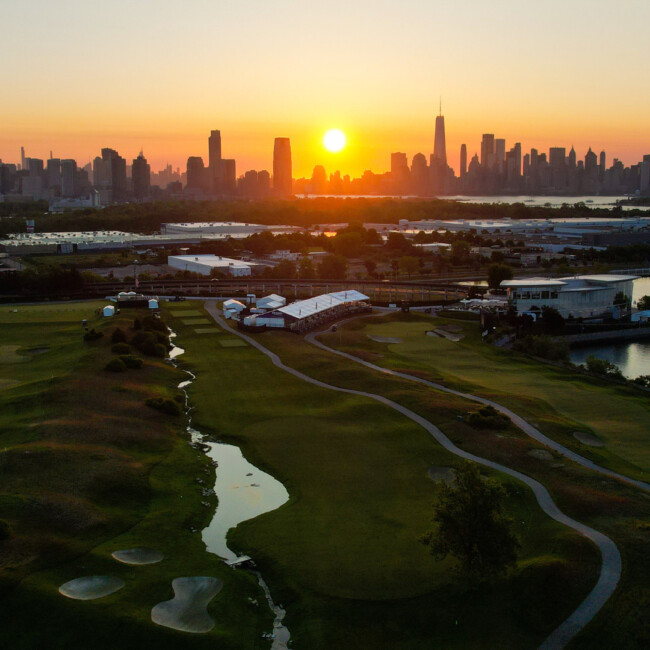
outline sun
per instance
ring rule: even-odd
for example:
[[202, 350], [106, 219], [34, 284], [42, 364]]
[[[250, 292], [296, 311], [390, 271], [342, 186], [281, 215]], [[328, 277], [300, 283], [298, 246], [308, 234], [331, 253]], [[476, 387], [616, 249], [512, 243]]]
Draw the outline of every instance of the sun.
[[329, 151], [333, 153], [338, 153], [346, 146], [346, 136], [340, 129], [330, 129], [325, 134], [323, 140], [324, 147]]

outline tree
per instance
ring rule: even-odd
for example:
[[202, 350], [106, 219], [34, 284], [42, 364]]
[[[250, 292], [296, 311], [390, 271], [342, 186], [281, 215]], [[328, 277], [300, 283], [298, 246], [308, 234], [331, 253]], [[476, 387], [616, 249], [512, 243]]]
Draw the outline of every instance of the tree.
[[296, 265], [293, 261], [286, 259], [282, 259], [275, 267], [273, 270], [274, 271], [273, 276], [277, 278], [284, 279], [291, 279], [295, 277], [296, 273]]
[[497, 482], [482, 477], [476, 464], [466, 462], [456, 471], [454, 483], [441, 485], [438, 501], [434, 507], [434, 521], [438, 526], [424, 534], [421, 540], [436, 558], [443, 559], [449, 554], [457, 559], [463, 572], [478, 578], [482, 578], [500, 574], [516, 564], [517, 552], [520, 545], [512, 529], [512, 521], [503, 514], [505, 491]]
[[542, 306], [542, 316], [541, 323], [545, 332], [550, 333], [559, 333], [563, 330], [565, 321], [559, 311], [555, 308], [547, 306]]
[[637, 303], [637, 308], [642, 311], [646, 310], [650, 310], [650, 295], [646, 295], [639, 299]]
[[490, 288], [494, 289], [498, 289], [502, 281], [512, 279], [513, 276], [512, 269], [509, 265], [497, 263], [490, 264], [488, 271], [488, 283]]
[[420, 265], [419, 259], [417, 257], [409, 256], [404, 256], [399, 259], [399, 268], [402, 273], [406, 273], [409, 278], [414, 274], [418, 272]]
[[377, 267], [377, 265], [375, 261], [371, 259], [365, 259], [364, 261], [364, 265], [368, 274], [373, 278]]
[[312, 259], [306, 256], [300, 259], [298, 271], [298, 277], [301, 279], [314, 279], [316, 276], [316, 271], [313, 264]]
[[613, 304], [623, 309], [628, 308], [631, 303], [631, 301], [629, 297], [621, 291], [618, 291], [614, 298]]
[[328, 255], [323, 259], [318, 268], [318, 274], [321, 279], [345, 279], [348, 265], [346, 258], [339, 255]]
[[334, 251], [338, 254], [348, 258], [358, 257], [362, 249], [363, 241], [361, 233], [357, 232], [339, 232], [333, 240], [333, 245]]

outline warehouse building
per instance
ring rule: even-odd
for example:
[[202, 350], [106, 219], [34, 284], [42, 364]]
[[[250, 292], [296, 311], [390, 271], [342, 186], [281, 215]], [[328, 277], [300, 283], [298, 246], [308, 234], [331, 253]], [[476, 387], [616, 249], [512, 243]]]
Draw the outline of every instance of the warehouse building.
[[252, 265], [239, 260], [213, 255], [205, 254], [207, 255], [180, 255], [168, 257], [168, 265], [174, 268], [201, 274], [202, 275], [209, 276], [214, 269], [227, 273], [235, 277], [250, 276]]

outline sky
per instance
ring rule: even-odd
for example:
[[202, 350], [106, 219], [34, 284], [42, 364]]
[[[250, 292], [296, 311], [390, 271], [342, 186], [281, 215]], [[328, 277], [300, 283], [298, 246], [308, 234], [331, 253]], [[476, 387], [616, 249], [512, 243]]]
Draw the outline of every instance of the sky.
[[[83, 0], [0, 0], [2, 80], [0, 107], [0, 160], [19, 163], [21, 145], [30, 157], [74, 158], [83, 165], [107, 146], [116, 149], [130, 162], [142, 148], [154, 171], [169, 163], [184, 170], [189, 155], [207, 156], [210, 129], [221, 129], [223, 157], [236, 158], [238, 175], [249, 169], [272, 169], [273, 137], [291, 138], [294, 177], [309, 176], [315, 164], [356, 176], [368, 168], [380, 173], [390, 168], [390, 152], [431, 153], [440, 97], [445, 118], [449, 164], [458, 171], [459, 145], [466, 143], [470, 157], [479, 150], [482, 132], [506, 138], [507, 149], [520, 141], [525, 153], [533, 147], [546, 152], [550, 146], [574, 146], [580, 159], [589, 147], [633, 165], [650, 152], [650, 85], [648, 81], [650, 2], [643, 0], [547, 0], [542, 3], [517, 0], [319, 0], [184, 0]], [[338, 155], [326, 152], [321, 139], [328, 128], [341, 128], [349, 142]]]

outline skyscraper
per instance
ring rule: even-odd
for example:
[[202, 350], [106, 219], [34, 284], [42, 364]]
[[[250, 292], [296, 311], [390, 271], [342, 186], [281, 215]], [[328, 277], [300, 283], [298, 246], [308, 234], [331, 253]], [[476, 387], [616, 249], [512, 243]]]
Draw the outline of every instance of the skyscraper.
[[25, 150], [23, 146], [21, 146], [21, 170], [25, 170], [27, 168], [26, 163]]
[[209, 139], [209, 169], [211, 189], [214, 193], [219, 193], [221, 190], [222, 168], [221, 163], [222, 158], [221, 147], [221, 136], [219, 130], [212, 130]]
[[108, 148], [101, 149], [102, 159], [105, 164], [105, 171], [110, 174], [110, 187], [112, 191], [112, 201], [117, 202], [124, 200], [126, 196], [127, 185], [126, 176], [126, 160], [119, 155], [115, 150]]
[[480, 161], [481, 167], [487, 169], [493, 164], [495, 151], [495, 141], [494, 134], [483, 134], [481, 145], [481, 156]]
[[435, 130], [434, 151], [433, 155], [435, 159], [440, 160], [445, 166], [447, 163], [445, 130], [444, 117], [441, 112], [436, 118], [435, 125]]
[[391, 177], [393, 184], [394, 191], [398, 193], [405, 193], [408, 189], [408, 183], [410, 175], [406, 153], [396, 152], [391, 154]]
[[504, 169], [506, 155], [506, 140], [501, 138], [495, 140], [495, 149], [496, 167], [499, 173], [503, 173]]
[[236, 191], [236, 161], [233, 159], [221, 159], [221, 193], [231, 196], [235, 195]]
[[467, 149], [466, 144], [462, 144], [460, 152], [460, 174], [461, 178], [465, 176], [467, 172]]
[[285, 137], [277, 137], [274, 142], [273, 169], [273, 189], [275, 194], [281, 196], [288, 196], [292, 194], [292, 165], [290, 139]]
[[77, 172], [77, 165], [75, 160], [71, 159], [63, 159], [61, 162], [61, 195], [64, 197], [75, 197], [77, 193], [77, 184], [76, 180]]
[[200, 157], [192, 156], [187, 159], [187, 177], [186, 190], [202, 191], [206, 191], [206, 170], [204, 166], [203, 159]]
[[150, 166], [141, 151], [138, 157], [132, 161], [132, 178], [134, 195], [136, 199], [142, 199], [150, 195]]

